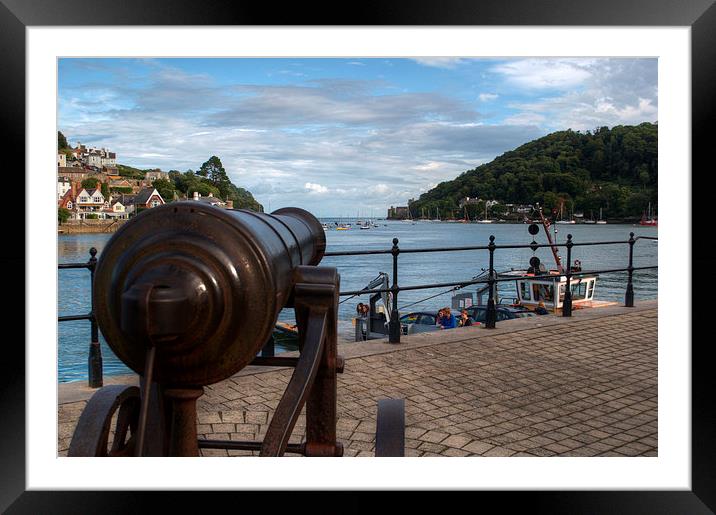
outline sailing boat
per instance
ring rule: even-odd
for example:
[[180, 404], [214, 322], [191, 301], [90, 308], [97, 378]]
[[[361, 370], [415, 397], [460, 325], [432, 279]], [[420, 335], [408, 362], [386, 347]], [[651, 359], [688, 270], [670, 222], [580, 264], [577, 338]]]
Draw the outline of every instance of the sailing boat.
[[441, 222], [439, 214], [439, 208], [436, 207], [436, 218], [431, 221], [433, 222]]
[[600, 211], [599, 218], [596, 222], [596, 224], [607, 224], [606, 219], [605, 221], [602, 217], [602, 208], [600, 208]]
[[657, 220], [651, 216], [651, 208], [650, 203], [649, 201], [648, 208], [648, 220], [643, 213], [641, 221], [640, 220], [639, 225], [646, 226], [657, 226]]
[[555, 221], [555, 224], [573, 224], [577, 223], [572, 219], [573, 220], [564, 220], [563, 217], [563, 210], [564, 202], [563, 200], [560, 204], [560, 220]]
[[481, 220], [476, 220], [476, 223], [484, 224], [489, 223], [493, 223], [493, 220], [489, 219], [487, 213], [487, 202], [485, 202], [485, 218]]
[[[590, 210], [590, 219], [586, 220], [583, 221], [584, 224], [594, 224], [598, 223], [593, 219], [593, 211]], [[601, 218], [601, 209], [600, 211], [600, 220]]]

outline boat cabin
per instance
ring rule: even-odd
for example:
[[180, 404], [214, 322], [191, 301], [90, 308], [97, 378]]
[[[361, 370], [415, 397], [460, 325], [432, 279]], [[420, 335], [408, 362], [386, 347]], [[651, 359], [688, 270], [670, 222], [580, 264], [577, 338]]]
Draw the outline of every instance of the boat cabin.
[[[553, 270], [537, 274], [518, 270], [499, 274], [504, 277], [516, 276], [521, 278], [515, 280], [516, 286], [517, 298], [522, 305], [530, 309], [536, 308], [542, 301], [547, 310], [556, 312], [562, 309], [567, 281], [566, 277], [558, 275], [559, 271]], [[572, 277], [570, 283], [573, 309], [578, 309], [584, 307], [591, 307], [595, 304], [594, 297], [597, 275], [589, 276]]]

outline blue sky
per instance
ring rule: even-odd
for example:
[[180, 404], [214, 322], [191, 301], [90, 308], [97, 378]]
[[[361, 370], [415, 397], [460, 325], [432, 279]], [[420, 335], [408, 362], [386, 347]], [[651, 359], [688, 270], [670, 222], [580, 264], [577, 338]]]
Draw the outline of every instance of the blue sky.
[[657, 59], [556, 58], [470, 59], [465, 58], [275, 59], [71, 59], [59, 59], [58, 127], [74, 147], [76, 141], [116, 151], [119, 163], [145, 168], [195, 170], [212, 155], [219, 156], [233, 182], [250, 190], [266, 209], [298, 205], [320, 216], [384, 215], [388, 205], [404, 205], [440, 182], [450, 179], [528, 141], [560, 129], [586, 130], [602, 126], [658, 121]]

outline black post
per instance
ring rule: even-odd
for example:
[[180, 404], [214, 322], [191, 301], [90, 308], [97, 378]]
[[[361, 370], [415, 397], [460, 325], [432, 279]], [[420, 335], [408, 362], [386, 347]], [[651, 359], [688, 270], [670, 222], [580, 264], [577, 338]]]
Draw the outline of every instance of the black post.
[[393, 257], [393, 281], [391, 289], [392, 297], [392, 307], [389, 326], [389, 343], [400, 343], [400, 335], [401, 329], [397, 305], [398, 293], [398, 254], [399, 256], [398, 238], [394, 238], [391, 253]]
[[[566, 288], [563, 303], [563, 308], [562, 313], [563, 317], [571, 317], [572, 313], [572, 305], [571, 282], [572, 269], [571, 262], [571, 251], [573, 244], [572, 239], [572, 235], [568, 233], [566, 245], [567, 251], [566, 276]], [[560, 295], [558, 291], [556, 295]]]
[[486, 314], [485, 327], [490, 329], [495, 328], [496, 320], [496, 311], [494, 297], [495, 278], [494, 269], [494, 257], [495, 243], [494, 245], [495, 235], [490, 235], [490, 243], [488, 244], [489, 256], [489, 279], [488, 283], [489, 287], [489, 293]]
[[[94, 388], [99, 388], [103, 386], [102, 356], [99, 341], [99, 334], [93, 305], [94, 296], [90, 295], [91, 306], [90, 318], [91, 326], [91, 338], [88, 361], [88, 377], [89, 387]], [[96, 255], [98, 250], [92, 246], [89, 252], [91, 256], [88, 263], [88, 268], [90, 272], [91, 290], [93, 290], [95, 269], [97, 261]]]
[[275, 340], [273, 334], [272, 334], [266, 343], [262, 348], [261, 353], [261, 357], [275, 357]]
[[630, 239], [628, 240], [629, 246], [629, 252], [628, 275], [628, 280], [625, 297], [625, 307], [634, 307], [634, 295], [632, 279], [633, 273], [633, 249], [635, 241], [633, 231], [630, 234]]

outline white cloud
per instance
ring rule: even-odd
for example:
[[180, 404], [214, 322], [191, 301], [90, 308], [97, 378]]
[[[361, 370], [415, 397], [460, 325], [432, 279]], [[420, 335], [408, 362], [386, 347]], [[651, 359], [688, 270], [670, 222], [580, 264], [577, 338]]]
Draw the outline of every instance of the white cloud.
[[459, 57], [439, 57], [421, 57], [413, 58], [413, 60], [423, 65], [433, 67], [452, 69], [463, 63], [467, 61], [467, 59]]
[[307, 182], [306, 184], [305, 182], [305, 189], [306, 189], [313, 193], [321, 194], [328, 193], [329, 189], [326, 187], [319, 184]]
[[496, 100], [499, 96], [498, 94], [488, 93], [481, 93], [478, 97], [480, 101], [485, 102]]
[[526, 89], [569, 89], [583, 83], [592, 76], [590, 68], [594, 61], [581, 59], [522, 59], [524, 60], [511, 61], [499, 64], [491, 68], [492, 71], [503, 76], [511, 85]]

